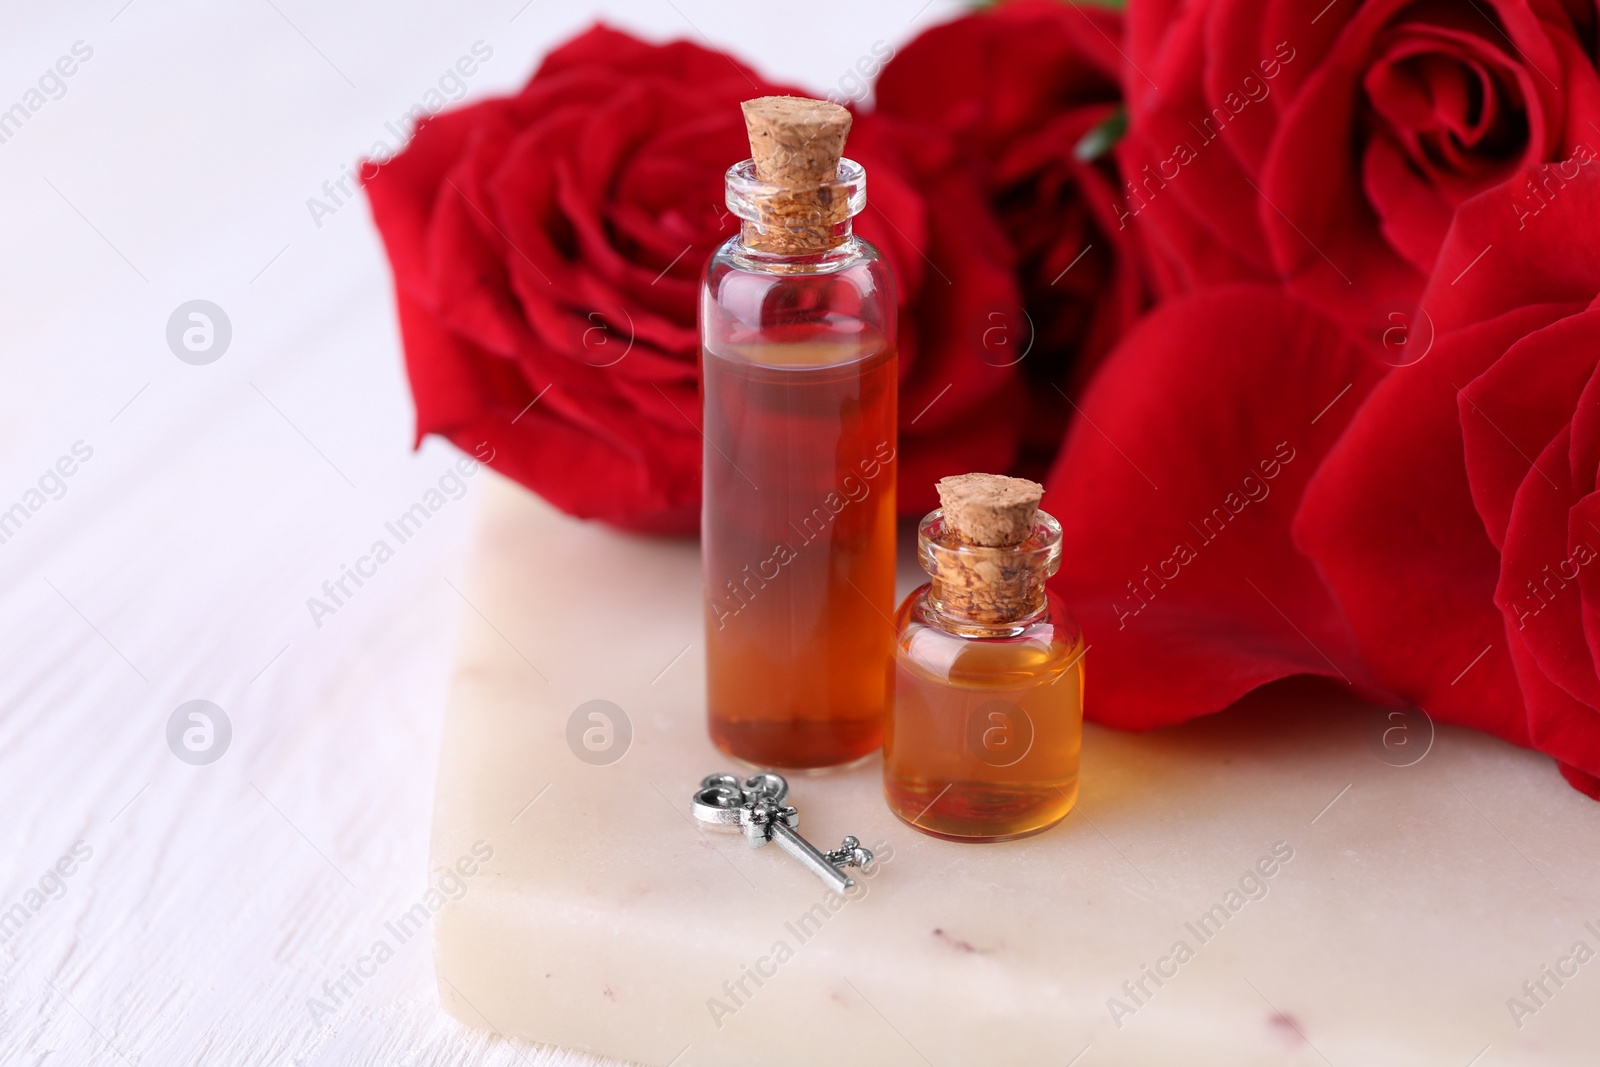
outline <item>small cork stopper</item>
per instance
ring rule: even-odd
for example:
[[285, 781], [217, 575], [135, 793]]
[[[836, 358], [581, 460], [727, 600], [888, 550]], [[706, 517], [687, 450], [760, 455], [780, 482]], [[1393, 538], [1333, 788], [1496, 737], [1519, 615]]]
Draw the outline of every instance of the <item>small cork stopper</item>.
[[763, 182], [793, 188], [809, 187], [834, 178], [852, 122], [852, 114], [843, 107], [830, 102], [790, 96], [767, 96], [744, 101], [741, 106], [746, 124], [757, 175]]
[[760, 222], [745, 227], [745, 242], [761, 250], [777, 254], [800, 255], [825, 251], [839, 244], [832, 230], [847, 218], [848, 199], [828, 184], [834, 181], [853, 117], [846, 108], [829, 102], [790, 96], [767, 96], [741, 103], [758, 180], [782, 191], [759, 204]]
[[931, 569], [941, 610], [984, 626], [1005, 625], [1032, 614], [1041, 605], [1046, 575], [1030, 555], [1012, 551], [1025, 542], [1034, 528], [1044, 487], [1027, 479], [976, 473], [943, 478], [936, 484], [943, 512], [944, 544], [961, 550], [934, 552]]
[[1032, 531], [1045, 487], [1030, 480], [1012, 477], [977, 473], [942, 478], [936, 485], [947, 529], [965, 544], [996, 547], [1013, 546], [1023, 543]]

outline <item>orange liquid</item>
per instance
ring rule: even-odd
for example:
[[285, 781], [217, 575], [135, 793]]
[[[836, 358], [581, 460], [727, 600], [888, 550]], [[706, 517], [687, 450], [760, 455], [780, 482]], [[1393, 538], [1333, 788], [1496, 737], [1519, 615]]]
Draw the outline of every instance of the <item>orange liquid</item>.
[[710, 735], [719, 749], [752, 765], [809, 769], [855, 762], [880, 747], [886, 698], [885, 664], [891, 656], [895, 537], [896, 357], [881, 336], [855, 322], [832, 332], [814, 325], [795, 337], [708, 346], [703, 350], [704, 423], [707, 440], [702, 541], [707, 603], [707, 692]]
[[891, 671], [894, 689], [885, 742], [884, 787], [889, 808], [906, 823], [929, 835], [964, 841], [1005, 841], [1040, 832], [1063, 820], [1076, 802], [1082, 730], [1083, 642], [1075, 623], [1051, 594], [1052, 616], [1012, 638], [965, 639], [931, 626], [922, 587], [900, 609], [901, 630]]

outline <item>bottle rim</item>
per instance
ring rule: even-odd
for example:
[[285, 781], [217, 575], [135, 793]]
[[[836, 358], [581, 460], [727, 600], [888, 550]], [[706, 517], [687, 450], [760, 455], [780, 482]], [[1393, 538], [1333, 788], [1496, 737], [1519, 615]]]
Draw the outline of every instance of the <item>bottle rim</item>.
[[846, 203], [844, 218], [852, 218], [864, 210], [866, 203], [866, 172], [862, 165], [848, 158], [840, 158], [835, 180], [807, 188], [781, 186], [760, 181], [756, 175], [754, 158], [736, 163], [727, 170], [725, 177], [725, 203], [735, 216], [745, 221], [758, 223], [771, 222], [760, 211], [760, 202], [780, 196], [790, 197], [827, 190]]
[[1034, 526], [1027, 539], [1015, 546], [984, 546], [952, 543], [945, 539], [943, 509], [936, 509], [922, 518], [918, 528], [918, 553], [921, 564], [928, 573], [937, 577], [941, 559], [948, 561], [963, 560], [969, 566], [981, 561], [999, 564], [1007, 568], [1026, 568], [1043, 579], [1051, 577], [1059, 570], [1062, 554], [1062, 529], [1057, 519], [1042, 510], [1036, 513]]

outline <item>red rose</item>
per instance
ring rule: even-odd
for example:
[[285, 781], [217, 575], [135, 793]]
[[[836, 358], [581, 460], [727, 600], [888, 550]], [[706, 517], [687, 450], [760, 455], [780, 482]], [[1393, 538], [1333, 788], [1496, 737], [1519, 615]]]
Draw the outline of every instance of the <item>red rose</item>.
[[1355, 0], [1309, 5], [1302, 0], [1145, 0], [1130, 5], [1126, 80], [1132, 126], [1122, 146], [1130, 227], [1139, 230], [1160, 267], [1162, 289], [1173, 292], [1228, 279], [1285, 280], [1294, 293], [1369, 335], [1389, 327], [1391, 312], [1409, 312], [1428, 277], [1457, 205], [1531, 164], [1569, 158], [1583, 144], [1600, 145], [1600, 81], [1595, 68], [1596, 11], [1582, 0], [1482, 0], [1481, 4]]
[[[753, 96], [788, 92], [720, 53], [687, 42], [653, 45], [599, 26], [551, 53], [520, 93], [440, 115], [421, 124], [408, 147], [366, 180], [373, 213], [389, 254], [420, 435], [438, 432], [469, 451], [492, 450], [491, 464], [570, 513], [644, 531], [691, 532], [698, 521], [700, 457], [696, 311], [699, 274], [713, 249], [737, 228], [723, 201], [723, 172], [749, 153], [738, 103]], [[985, 302], [1016, 298], [1001, 237], [946, 146], [911, 142], [885, 122], [861, 122], [848, 150], [869, 172], [869, 206], [856, 227], [889, 257], [902, 287], [902, 405], [909, 418], [927, 409], [900, 442], [908, 486], [966, 466], [1002, 466], [1014, 455], [1016, 431], [987, 432], [1014, 400], [1014, 372], [983, 365], [954, 328]]]
[[1063, 564], [1052, 584], [1078, 613], [1090, 651], [1085, 710], [1090, 719], [1128, 730], [1167, 725], [1221, 709], [1261, 684], [1298, 673], [1327, 676], [1376, 696], [1331, 596], [1313, 566], [1292, 542], [1289, 528], [1307, 481], [1384, 368], [1370, 357], [1367, 347], [1304, 304], [1267, 285], [1233, 285], [1168, 300], [1133, 328], [1092, 380], [1047, 485], [1044, 505], [1063, 526]]
[[1024, 305], [1032, 330], [1019, 321], [1012, 347], [1033, 346], [1021, 368], [1030, 382], [1034, 442], [1048, 458], [1058, 447], [1070, 408], [1058, 389], [1073, 393], [1096, 361], [1113, 346], [1142, 309], [1144, 290], [1126, 232], [1118, 228], [1119, 181], [1108, 151], [1121, 110], [1121, 14], [1109, 9], [1044, 0], [1025, 0], [934, 27], [907, 44], [886, 66], [876, 86], [878, 112], [936, 125], [952, 133], [980, 174], [988, 196], [1016, 252]]
[[1308, 489], [1293, 533], [1336, 594], [1361, 653], [1385, 685], [1426, 709], [1435, 719], [1475, 727], [1555, 756], [1571, 782], [1600, 800], [1600, 384], [1600, 255], [1594, 238], [1600, 225], [1600, 172], [1591, 161], [1542, 167], [1466, 203], [1457, 214], [1422, 302], [1422, 328], [1438, 334], [1425, 358], [1396, 370], [1375, 389]]

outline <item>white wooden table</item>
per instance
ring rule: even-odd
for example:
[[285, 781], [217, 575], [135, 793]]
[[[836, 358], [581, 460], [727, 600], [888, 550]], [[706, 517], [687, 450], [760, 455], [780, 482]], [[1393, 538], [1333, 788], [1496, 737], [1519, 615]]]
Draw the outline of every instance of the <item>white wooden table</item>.
[[[502, 0], [462, 5], [311, 4], [305, 0], [101, 0], [71, 5], [10, 5], [0, 43], [0, 111], [21, 100], [64, 55], [72, 76], [47, 80], [38, 105], [0, 144], [0, 512], [23, 504], [0, 546], [0, 1063], [91, 1064], [587, 1064], [599, 1061], [468, 1032], [439, 1012], [426, 937], [409, 940], [378, 967], [361, 959], [423, 891], [434, 771], [476, 486], [444, 508], [332, 614], [316, 619], [306, 605], [454, 464], [455, 452], [435, 443], [410, 452], [411, 421], [382, 251], [359, 200], [314, 218], [307, 205], [479, 40], [494, 50], [467, 87], [471, 99], [517, 87], [542, 53], [598, 16], [653, 38], [704, 36], [783, 78], [826, 91], [878, 40], [897, 43], [955, 8], [944, 0], [818, 1], [823, 16], [797, 27], [753, 22], [752, 5], [673, 0], [588, 5]], [[173, 311], [195, 298], [215, 303], [232, 327], [227, 349], [205, 366], [178, 360], [165, 337]], [[173, 711], [189, 700], [213, 701], [232, 727], [226, 750], [206, 766], [178, 760], [166, 739]]]

